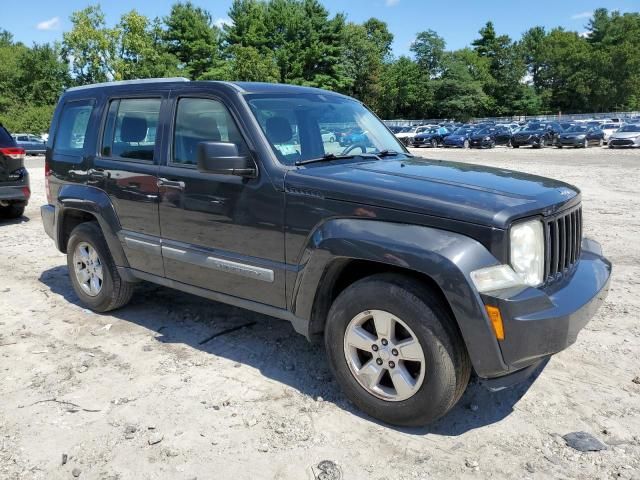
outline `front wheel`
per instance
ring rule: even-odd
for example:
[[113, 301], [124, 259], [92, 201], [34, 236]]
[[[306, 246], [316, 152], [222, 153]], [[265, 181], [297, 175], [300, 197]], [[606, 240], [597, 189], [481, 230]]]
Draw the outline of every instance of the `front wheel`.
[[383, 274], [369, 277], [352, 284], [337, 297], [330, 310], [325, 331], [325, 345], [331, 369], [346, 396], [361, 409], [373, 417], [393, 425], [420, 426], [434, 421], [448, 412], [459, 400], [469, 380], [471, 368], [470, 361], [454, 320], [446, 308], [432, 291], [415, 281], [398, 275]]
[[120, 277], [106, 242], [97, 223], [93, 222], [86, 222], [75, 227], [71, 233], [67, 246], [67, 262], [73, 288], [80, 301], [90, 309], [99, 312], [105, 312], [119, 308], [129, 302], [133, 292], [133, 284], [125, 281]]

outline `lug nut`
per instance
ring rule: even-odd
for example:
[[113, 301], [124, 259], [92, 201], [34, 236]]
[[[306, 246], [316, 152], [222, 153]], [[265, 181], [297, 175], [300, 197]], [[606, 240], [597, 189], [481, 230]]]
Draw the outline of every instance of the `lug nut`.
[[392, 349], [392, 353], [394, 356], [398, 356], [398, 354], [399, 354], [397, 349], [393, 348], [395, 349]]
[[376, 361], [376, 362], [378, 365], [382, 365], [383, 362], [382, 359], [378, 358]]
[[389, 342], [385, 339], [382, 339], [381, 342], [383, 346], [386, 346], [388, 343]]
[[375, 344], [373, 344], [372, 347], [371, 347], [374, 352], [377, 352], [378, 350], [378, 346]]
[[389, 365], [390, 368], [395, 368], [395, 362], [391, 361], [390, 361], [388, 365]]

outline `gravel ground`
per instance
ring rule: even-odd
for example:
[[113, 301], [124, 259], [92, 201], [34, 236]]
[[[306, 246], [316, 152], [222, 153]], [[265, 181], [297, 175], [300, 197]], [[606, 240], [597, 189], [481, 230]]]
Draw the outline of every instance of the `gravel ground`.
[[[419, 150], [423, 156], [491, 165], [555, 177], [582, 188], [586, 234], [599, 240], [615, 266], [609, 299], [572, 347], [554, 357], [534, 382], [493, 394], [473, 382], [456, 408], [446, 417], [427, 429], [390, 428], [362, 415], [345, 400], [330, 377], [323, 352], [293, 332], [290, 324], [152, 285], [141, 285], [129, 306], [110, 315], [97, 315], [82, 308], [71, 288], [64, 256], [57, 252], [42, 228], [39, 206], [45, 202], [42, 159], [26, 160], [32, 174], [33, 198], [22, 221], [0, 223], [0, 479], [310, 479], [519, 478], [640, 478], [640, 212], [640, 151], [497, 149], [491, 151]], [[573, 431], [589, 432], [608, 446], [603, 452], [581, 453], [568, 447], [561, 436]], [[200, 343], [218, 331], [249, 324], [243, 329]]]

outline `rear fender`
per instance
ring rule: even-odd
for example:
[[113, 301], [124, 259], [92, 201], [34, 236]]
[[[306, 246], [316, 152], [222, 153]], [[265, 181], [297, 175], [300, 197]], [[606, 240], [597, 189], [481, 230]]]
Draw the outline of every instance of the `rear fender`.
[[62, 186], [58, 192], [55, 221], [56, 235], [56, 245], [61, 252], [66, 253], [66, 246], [63, 241], [64, 235], [63, 229], [65, 216], [73, 211], [81, 211], [92, 215], [100, 226], [113, 258], [117, 267], [128, 267], [129, 265], [117, 234], [121, 229], [120, 223], [113, 205], [108, 195], [103, 191], [94, 187], [83, 185], [72, 184]]

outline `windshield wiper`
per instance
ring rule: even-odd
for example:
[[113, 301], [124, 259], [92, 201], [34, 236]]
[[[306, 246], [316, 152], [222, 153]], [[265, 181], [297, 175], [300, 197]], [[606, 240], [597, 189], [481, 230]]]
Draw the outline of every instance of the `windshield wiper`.
[[337, 155], [332, 153], [328, 153], [320, 157], [311, 159], [296, 161], [294, 166], [300, 166], [309, 164], [336, 160], [351, 159], [359, 157], [363, 158], [367, 158], [380, 159], [379, 155], [368, 153], [353, 154]]
[[321, 157], [312, 159], [302, 160], [295, 162], [295, 166], [300, 166], [314, 163], [318, 163], [328, 161], [349, 159], [358, 158], [367, 158], [380, 160], [382, 157], [395, 156], [401, 154], [410, 157], [415, 156], [411, 154], [388, 149], [384, 149], [384, 150], [374, 153], [344, 154], [345, 155], [331, 153], [327, 153]]

